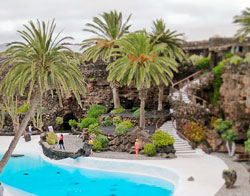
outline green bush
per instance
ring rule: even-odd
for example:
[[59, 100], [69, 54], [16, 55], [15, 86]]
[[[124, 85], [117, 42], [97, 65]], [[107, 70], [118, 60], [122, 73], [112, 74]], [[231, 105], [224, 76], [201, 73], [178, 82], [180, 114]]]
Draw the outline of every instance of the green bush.
[[220, 118], [215, 121], [216, 126], [214, 128], [217, 132], [222, 133], [226, 131], [231, 128], [231, 127], [233, 124], [233, 122], [231, 121], [227, 121], [229, 120], [222, 121], [224, 120]]
[[[133, 117], [136, 118], [140, 118], [140, 108], [138, 109], [133, 113]], [[148, 111], [144, 110], [144, 114], [148, 113], [146, 112]]]
[[103, 122], [102, 122], [104, 126], [109, 126], [113, 124], [113, 122], [109, 119], [111, 119], [110, 116], [106, 116]]
[[80, 127], [80, 129], [87, 128], [92, 124], [98, 123], [98, 126], [100, 124], [99, 120], [96, 118], [84, 118], [86, 119], [82, 119], [80, 123], [78, 124]]
[[116, 108], [111, 111], [110, 113], [114, 114], [121, 113], [125, 112], [125, 108], [121, 107], [120, 108]]
[[102, 149], [102, 144], [99, 140], [95, 140], [93, 141], [93, 145], [92, 149], [93, 151], [97, 151]]
[[154, 156], [156, 152], [156, 148], [154, 144], [150, 143], [147, 143], [144, 147], [144, 153], [148, 155], [149, 156]]
[[78, 126], [76, 125], [78, 124], [76, 120], [74, 119], [70, 119], [69, 122], [70, 127], [71, 125], [71, 129], [73, 129]]
[[103, 148], [106, 147], [110, 146], [109, 145], [109, 141], [107, 137], [103, 135], [98, 135], [97, 137], [97, 141], [98, 139], [101, 143]]
[[127, 126], [129, 128], [135, 127], [133, 126], [135, 125], [128, 120], [121, 122], [120, 124]]
[[58, 125], [62, 125], [63, 123], [63, 118], [61, 117], [57, 117], [56, 120], [56, 124]]
[[98, 118], [99, 115], [106, 113], [107, 110], [105, 106], [99, 105], [92, 105], [88, 111], [87, 113], [89, 118]]
[[225, 59], [228, 59], [234, 56], [234, 53], [230, 52], [227, 52], [224, 56]]
[[245, 144], [245, 150], [249, 155], [250, 158], [250, 140], [249, 138], [246, 142], [245, 140], [244, 146]]
[[155, 145], [160, 147], [163, 146], [173, 145], [175, 141], [173, 137], [166, 132], [165, 132], [161, 130], [157, 130], [153, 136], [152, 135], [152, 139]]
[[194, 122], [189, 122], [185, 124], [184, 129], [184, 133], [185, 135], [190, 141], [200, 143], [204, 138], [205, 140], [206, 131], [203, 127]]
[[120, 116], [117, 116], [113, 117], [113, 125], [117, 126], [118, 125], [122, 122], [121, 117]]
[[91, 134], [99, 135], [101, 131], [99, 128], [99, 124], [97, 123], [93, 123], [95, 124], [90, 124], [89, 126], [88, 133]]
[[48, 134], [46, 138], [46, 142], [50, 145], [54, 145], [57, 144], [58, 140], [57, 135], [53, 132], [48, 132]]
[[127, 131], [128, 131], [128, 127], [125, 125], [119, 124], [116, 126], [116, 130], [115, 130], [118, 135], [126, 135]]
[[196, 64], [198, 60], [202, 59], [202, 57], [194, 54], [190, 56], [189, 59], [192, 63], [194, 66]]
[[195, 67], [199, 69], [208, 69], [210, 66], [210, 59], [206, 57], [204, 58], [198, 59], [196, 63], [195, 62]]
[[237, 66], [238, 66], [239, 63], [243, 61], [244, 60], [240, 57], [236, 55], [234, 55], [234, 56], [230, 58], [230, 64]]
[[226, 140], [224, 141], [233, 142], [237, 137], [237, 133], [232, 129], [228, 129], [227, 131], [221, 134], [222, 139]]
[[250, 54], [249, 54], [245, 57], [244, 62], [250, 64]]
[[250, 139], [250, 128], [247, 133], [247, 138]]
[[139, 107], [132, 107], [132, 110], [133, 112], [139, 109]]

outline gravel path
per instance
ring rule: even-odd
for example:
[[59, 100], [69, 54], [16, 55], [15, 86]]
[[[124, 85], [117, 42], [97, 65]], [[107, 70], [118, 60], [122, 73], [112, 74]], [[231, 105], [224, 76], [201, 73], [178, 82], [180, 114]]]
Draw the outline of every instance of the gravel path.
[[248, 166], [244, 163], [235, 162], [226, 154], [218, 153], [214, 153], [212, 154], [220, 158], [227, 164], [229, 168], [234, 169], [237, 173], [237, 180], [235, 184], [233, 189], [226, 189], [226, 187], [224, 186], [219, 190], [215, 196], [250, 196], [250, 190], [249, 177], [249, 173], [246, 168]]

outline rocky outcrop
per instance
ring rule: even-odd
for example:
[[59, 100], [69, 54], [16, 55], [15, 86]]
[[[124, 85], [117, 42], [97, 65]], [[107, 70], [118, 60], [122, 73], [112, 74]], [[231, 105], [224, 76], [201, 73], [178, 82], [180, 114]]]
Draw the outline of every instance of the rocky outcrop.
[[208, 130], [206, 133], [206, 140], [209, 145], [212, 149], [213, 151], [217, 151], [222, 143], [223, 143], [223, 141], [218, 133], [214, 130]]
[[225, 180], [226, 189], [227, 188], [233, 188], [233, 186], [237, 179], [237, 174], [235, 170], [230, 170], [231, 169], [227, 170], [224, 170], [222, 176]]
[[225, 119], [234, 121], [233, 129], [238, 132], [238, 139], [246, 139], [246, 133], [248, 129], [250, 120], [250, 66], [243, 63], [237, 66], [231, 65], [226, 65], [224, 68], [224, 72], [222, 75], [223, 83], [220, 89], [221, 98], [220, 99], [221, 108], [223, 108]]

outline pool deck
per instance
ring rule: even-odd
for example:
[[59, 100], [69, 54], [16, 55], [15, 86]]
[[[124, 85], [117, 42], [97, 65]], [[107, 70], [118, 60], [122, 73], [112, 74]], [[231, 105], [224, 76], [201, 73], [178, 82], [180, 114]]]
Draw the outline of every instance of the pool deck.
[[[117, 172], [123, 172], [134, 173], [162, 178], [161, 173], [159, 172], [155, 172], [155, 168], [161, 171], [164, 169], [173, 172], [179, 176], [176, 192], [173, 194], [176, 196], [212, 196], [216, 194], [223, 185], [224, 181], [222, 178], [222, 171], [228, 168], [226, 164], [219, 158], [215, 156], [204, 154], [185, 156], [178, 157], [174, 159], [157, 159], [131, 160], [129, 156], [134, 156], [128, 154], [128, 158], [124, 157], [124, 154], [118, 153], [104, 153], [102, 158], [98, 158], [98, 154], [94, 154], [94, 157], [82, 158], [79, 162], [72, 159], [65, 159], [59, 161], [46, 159], [57, 164], [61, 164], [70, 165], [92, 169], [98, 169]], [[31, 154], [41, 154], [44, 158], [40, 145], [38, 144], [39, 136], [32, 136], [32, 141], [26, 143], [23, 138], [21, 138], [14, 153]], [[8, 145], [13, 137], [3, 136], [0, 139], [0, 152], [3, 153], [8, 147]], [[112, 167], [108, 164], [104, 168], [105, 162], [115, 165], [129, 164], [132, 167], [123, 167], [119, 169]], [[9, 187], [5, 187], [5, 196], [13, 196], [8, 191]], [[122, 159], [110, 159], [114, 154], [124, 158]], [[141, 171], [135, 171], [136, 167], [146, 168]], [[92, 167], [86, 167], [85, 162], [89, 162]], [[187, 179], [192, 176], [195, 181], [188, 181]], [[153, 168], [155, 173], [151, 172], [150, 167]], [[96, 164], [100, 162], [103, 164]], [[102, 165], [102, 168], [98, 167]]]

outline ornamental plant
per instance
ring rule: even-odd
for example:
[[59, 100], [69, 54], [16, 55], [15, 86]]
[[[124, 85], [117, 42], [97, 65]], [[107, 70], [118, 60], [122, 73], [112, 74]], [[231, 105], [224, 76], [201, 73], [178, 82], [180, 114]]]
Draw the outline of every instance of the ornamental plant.
[[88, 133], [91, 134], [95, 134], [96, 136], [100, 134], [101, 130], [100, 131], [99, 124], [97, 123], [93, 123], [95, 124], [90, 124], [89, 126]]
[[92, 124], [93, 124], [97, 123], [99, 126], [100, 123], [98, 119], [96, 118], [84, 118], [86, 119], [81, 119], [81, 122], [77, 124], [80, 126], [80, 129], [87, 128]]
[[118, 125], [122, 122], [121, 117], [122, 116], [117, 116], [113, 117], [113, 125], [117, 126]]
[[125, 125], [119, 124], [116, 126], [116, 130], [115, 130], [118, 135], [126, 135], [127, 131], [128, 131], [128, 127]]
[[99, 105], [92, 105], [88, 111], [87, 112], [89, 118], [98, 118], [98, 116], [100, 116], [102, 114], [106, 113], [107, 110], [105, 106]]
[[114, 114], [121, 113], [125, 112], [125, 108], [121, 107], [113, 109], [110, 113]]
[[75, 119], [71, 119], [69, 120], [69, 124], [71, 128], [71, 130], [72, 130], [77, 127], [77, 123], [78, 124], [76, 120]]
[[175, 141], [173, 137], [169, 134], [168, 133], [161, 130], [157, 130], [153, 136], [152, 137], [153, 142], [155, 145], [160, 147], [163, 146], [173, 145]]
[[144, 147], [144, 153], [148, 155], [149, 156], [154, 156], [156, 152], [156, 146], [155, 145], [151, 143], [147, 143]]
[[206, 131], [203, 127], [194, 122], [189, 122], [185, 124], [184, 129], [184, 134], [190, 141], [200, 143], [204, 138], [205, 140], [205, 135]]
[[250, 158], [250, 127], [247, 133], [248, 140], [247, 141], [246, 140], [244, 144], [245, 146], [245, 150], [249, 155]]
[[217, 132], [222, 133], [223, 133], [229, 129], [230, 129], [233, 124], [233, 123], [232, 121], [226, 120], [224, 122], [224, 120], [220, 118], [215, 121], [216, 124], [214, 128]]
[[[133, 117], [136, 118], [140, 118], [140, 108], [139, 108], [133, 113]], [[144, 113], [146, 114], [147, 111], [145, 109]]]
[[206, 57], [204, 58], [198, 59], [195, 64], [195, 67], [199, 69], [208, 69], [210, 66], [210, 59]]
[[101, 141], [97, 140], [95, 140], [94, 139], [93, 144], [92, 150], [94, 151], [98, 151], [102, 149], [102, 145]]
[[120, 123], [121, 124], [127, 126], [129, 128], [135, 127], [134, 126], [133, 122], [132, 124], [130, 120], [127, 120]]
[[57, 144], [58, 140], [57, 135], [53, 132], [48, 132], [48, 134], [46, 138], [46, 142], [50, 145], [54, 145]]
[[56, 124], [59, 125], [63, 124], [63, 118], [61, 117], [57, 117], [56, 120]]
[[97, 141], [98, 139], [101, 143], [103, 148], [106, 147], [110, 146], [109, 145], [109, 141], [107, 137], [103, 135], [98, 135], [97, 137]]
[[110, 116], [106, 116], [103, 122], [101, 123], [105, 126], [110, 126], [114, 123], [109, 119], [111, 119]]

